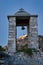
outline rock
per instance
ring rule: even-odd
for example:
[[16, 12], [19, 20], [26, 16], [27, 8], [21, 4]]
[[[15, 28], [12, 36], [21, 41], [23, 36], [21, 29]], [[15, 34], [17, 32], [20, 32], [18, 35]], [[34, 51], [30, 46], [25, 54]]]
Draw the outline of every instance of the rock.
[[17, 54], [15, 55], [11, 57], [10, 57], [9, 61], [9, 65], [43, 65], [43, 58], [39, 57], [41, 58], [38, 58], [34, 57], [36, 58], [32, 57], [26, 55], [25, 56], [23, 52], [19, 53], [15, 53]]

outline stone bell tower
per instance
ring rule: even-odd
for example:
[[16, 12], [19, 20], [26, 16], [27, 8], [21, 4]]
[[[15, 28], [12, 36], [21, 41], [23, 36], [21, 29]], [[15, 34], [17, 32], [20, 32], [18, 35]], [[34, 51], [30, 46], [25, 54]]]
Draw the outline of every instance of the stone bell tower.
[[32, 15], [27, 12], [22, 8], [20, 10], [19, 8], [19, 12], [18, 10], [14, 15], [9, 15], [8, 18], [9, 23], [9, 27], [8, 30], [9, 28], [8, 39], [8, 53], [11, 53], [12, 54], [16, 52], [16, 39], [17, 31], [16, 27], [19, 26], [27, 26], [27, 32], [29, 44], [28, 42], [28, 48], [34, 48], [38, 49], [38, 31], [37, 27], [38, 29], [37, 18], [39, 16], [35, 15]]

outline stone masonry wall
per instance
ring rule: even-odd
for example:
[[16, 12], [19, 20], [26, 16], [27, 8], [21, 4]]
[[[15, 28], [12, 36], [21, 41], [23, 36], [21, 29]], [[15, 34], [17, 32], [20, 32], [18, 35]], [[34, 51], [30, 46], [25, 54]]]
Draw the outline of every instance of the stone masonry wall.
[[32, 48], [36, 48], [37, 50], [38, 46], [38, 28], [37, 30], [38, 26], [37, 21], [37, 17], [30, 17], [30, 21], [29, 26], [30, 24], [29, 29], [30, 33], [29, 31], [30, 36], [29, 38], [30, 44], [31, 49]]
[[12, 18], [11, 16], [9, 19], [9, 29], [8, 42], [8, 51], [9, 53], [16, 52], [16, 21], [15, 17]]

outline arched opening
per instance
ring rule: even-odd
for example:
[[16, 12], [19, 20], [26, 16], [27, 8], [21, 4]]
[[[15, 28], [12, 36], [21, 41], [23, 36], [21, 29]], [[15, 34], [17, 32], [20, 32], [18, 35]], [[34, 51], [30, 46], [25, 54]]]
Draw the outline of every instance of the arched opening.
[[16, 34], [17, 32], [16, 41], [16, 45], [17, 47], [15, 48], [20, 49], [20, 47], [26, 45], [24, 44], [28, 44], [28, 40], [29, 30], [29, 17], [16, 17], [16, 31], [17, 29]]

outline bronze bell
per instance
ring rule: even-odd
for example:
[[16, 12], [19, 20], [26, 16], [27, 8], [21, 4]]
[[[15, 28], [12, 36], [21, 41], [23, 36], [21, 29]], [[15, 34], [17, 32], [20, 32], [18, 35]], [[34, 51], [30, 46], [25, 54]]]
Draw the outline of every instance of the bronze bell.
[[25, 28], [23, 25], [21, 29], [24, 30]]

